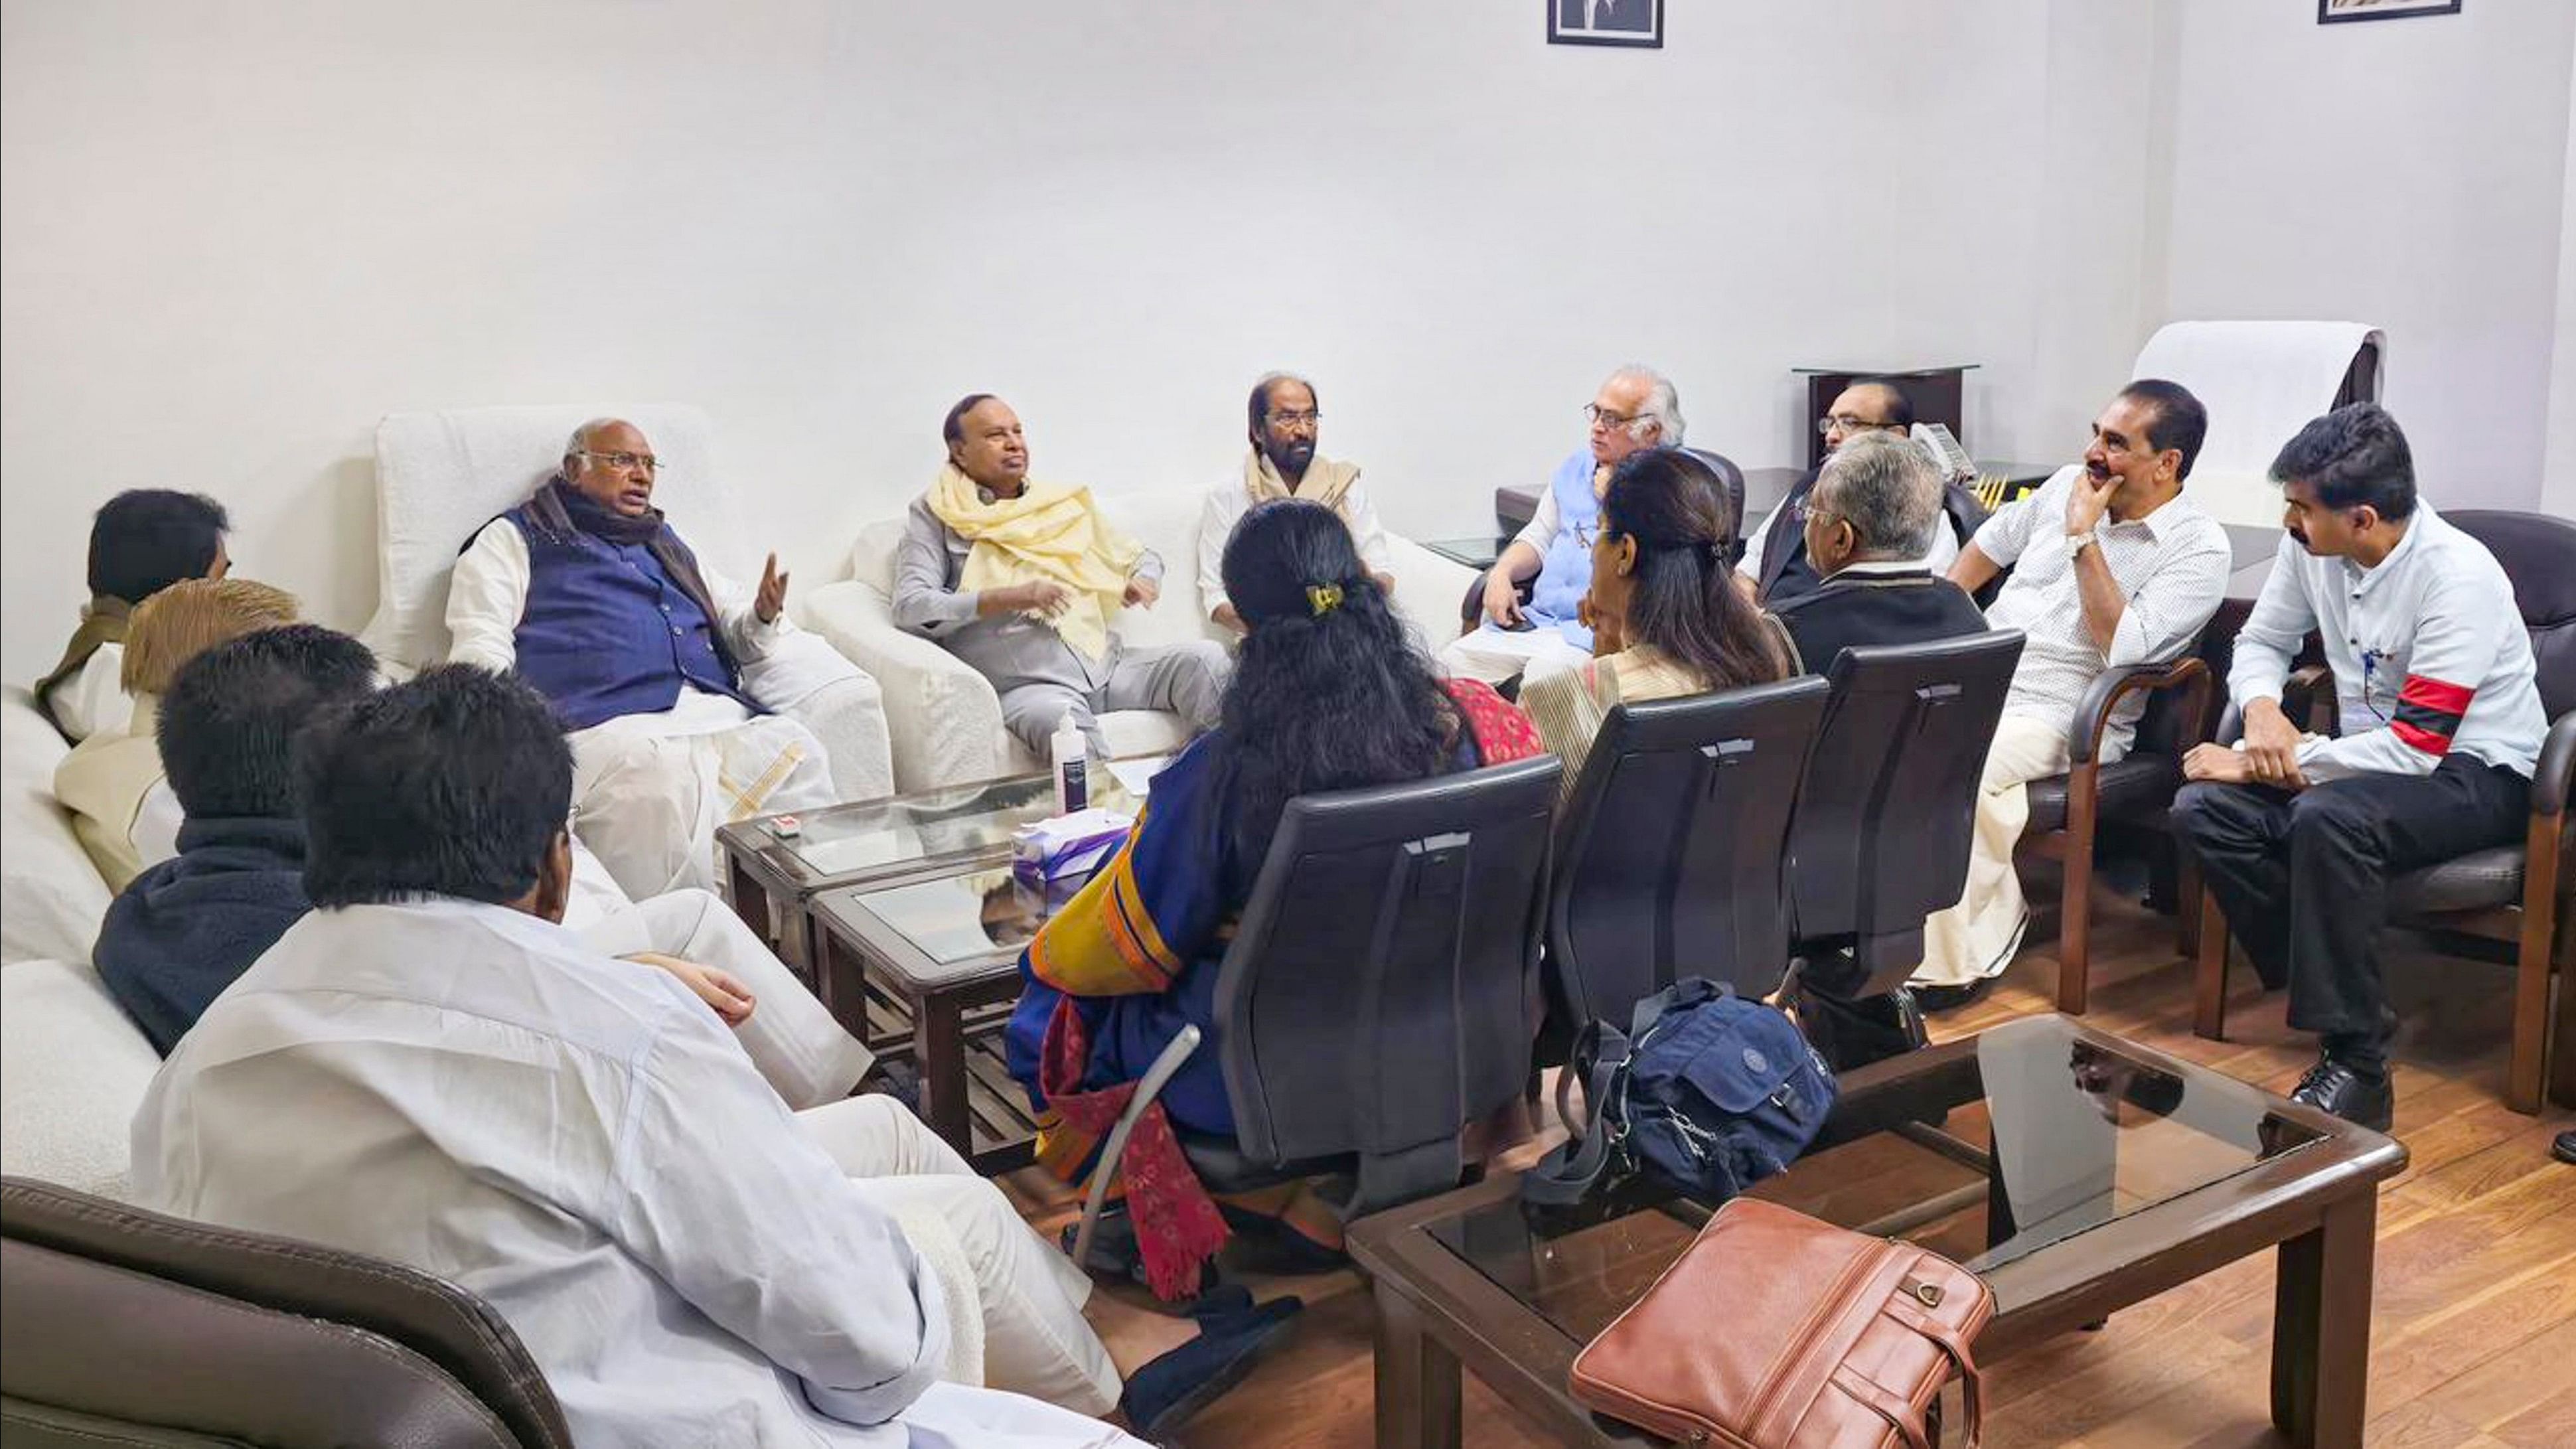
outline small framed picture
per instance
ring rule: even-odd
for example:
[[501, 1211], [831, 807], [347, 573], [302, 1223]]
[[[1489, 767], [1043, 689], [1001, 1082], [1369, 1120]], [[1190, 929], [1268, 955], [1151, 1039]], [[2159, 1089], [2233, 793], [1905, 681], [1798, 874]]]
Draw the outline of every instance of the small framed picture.
[[1560, 44], [1660, 48], [1663, 43], [1665, 0], [1543, 0], [1547, 10], [1549, 44]]
[[2318, 0], [2318, 20], [2319, 24], [2390, 19], [2425, 15], [2460, 13], [2462, 0]]

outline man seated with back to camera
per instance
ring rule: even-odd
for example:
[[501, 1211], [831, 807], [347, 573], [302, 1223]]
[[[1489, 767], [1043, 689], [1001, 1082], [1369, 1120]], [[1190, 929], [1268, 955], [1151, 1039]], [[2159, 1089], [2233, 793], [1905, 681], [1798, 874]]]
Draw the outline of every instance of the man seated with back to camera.
[[1570, 801], [1596, 735], [1611, 711], [1623, 704], [1688, 696], [1776, 681], [1796, 672], [1794, 652], [1781, 629], [1730, 585], [1727, 562], [1733, 537], [1733, 508], [1726, 489], [1705, 461], [1679, 448], [1657, 448], [1629, 455], [1614, 469], [1601, 500], [1598, 523], [1579, 526], [1591, 556], [1590, 580], [1581, 615], [1592, 630], [1594, 655], [1575, 669], [1543, 675], [1524, 686], [1519, 699], [1547, 747], [1564, 761], [1559, 800]]
[[101, 730], [126, 724], [132, 704], [121, 684], [122, 651], [132, 611], [169, 584], [188, 578], [223, 578], [231, 566], [224, 542], [230, 523], [224, 508], [210, 497], [164, 489], [135, 489], [114, 496], [94, 516], [88, 545], [86, 579], [92, 596], [81, 612], [81, 622], [55, 668], [33, 686], [36, 704], [74, 744]]
[[[1922, 567], [1924, 537], [1942, 528], [1941, 480], [1927, 455], [1913, 442], [1882, 433], [1864, 433], [1847, 440], [1826, 462], [1813, 487], [1797, 505], [1804, 557], [1814, 562], [1816, 584], [1774, 605], [1775, 615], [1794, 641], [1806, 672], [1826, 675], [1847, 648], [1917, 644], [1987, 632], [1987, 621], [1963, 589]], [[1909, 989], [1854, 999], [1858, 970], [1847, 962], [1821, 960], [1802, 968], [1790, 993], [1803, 1029], [1839, 1070], [1915, 1048], [1925, 1040], [1918, 1004]]]
[[1845, 648], [1912, 644], [1986, 632], [1986, 618], [1962, 589], [1925, 565], [1924, 539], [1943, 530], [1942, 481], [1927, 455], [1913, 442], [1874, 432], [1854, 437], [1828, 458], [1813, 487], [1796, 505], [1802, 555], [1814, 564], [1815, 583], [1769, 605], [1796, 643], [1806, 672], [1826, 675]]
[[[304, 884], [306, 830], [293, 798], [291, 760], [296, 741], [328, 711], [366, 698], [376, 688], [376, 660], [360, 642], [316, 625], [259, 628], [206, 650], [177, 672], [157, 724], [156, 742], [184, 816], [176, 855], [137, 876], [111, 903], [92, 954], [103, 981], [159, 1052], [167, 1055], [220, 995], [313, 907]], [[815, 1106], [847, 1095], [872, 1057], [723, 903], [704, 891], [680, 891], [584, 914], [574, 924], [592, 949], [673, 974], [727, 1023], [757, 1068], [791, 1106]], [[145, 607], [145, 616], [185, 588], [235, 588], [241, 581], [174, 586]]]
[[[137, 1200], [163, 1212], [387, 1258], [451, 1280], [491, 1304], [521, 1337], [581, 1443], [647, 1446], [1131, 1445], [1139, 1442], [1091, 1418], [1120, 1403], [1120, 1373], [1080, 1312], [1089, 1284], [1028, 1228], [1009, 1201], [889, 1096], [853, 1097], [792, 1114], [714, 1015], [674, 979], [605, 956], [560, 924], [571, 887], [571, 755], [549, 703], [525, 684], [469, 666], [446, 666], [334, 708], [296, 745], [308, 910], [181, 1039], [138, 1110], [133, 1138]], [[1277, 1328], [1253, 1309], [1139, 1370], [1125, 1405], [1143, 1428], [1234, 1359], [1232, 1339]], [[951, 1315], [978, 1314], [987, 1389], [959, 1385]]]
[[[1439, 678], [1363, 562], [1343, 521], [1319, 504], [1287, 499], [1254, 507], [1236, 528], [1223, 557], [1224, 588], [1249, 630], [1222, 699], [1222, 721], [1155, 776], [1149, 809], [1073, 900], [1048, 919], [1022, 958], [1023, 992], [1005, 1034], [1007, 1067], [1044, 1116], [1038, 1164], [1070, 1182], [1096, 1171], [1121, 1171], [1136, 1211], [1105, 1220], [1093, 1267], [1146, 1276], [1164, 1298], [1187, 1298], [1234, 1223], [1254, 1228], [1291, 1265], [1323, 1268], [1341, 1260], [1339, 1214], [1303, 1183], [1228, 1198], [1221, 1213], [1183, 1157], [1174, 1129], [1231, 1137], [1237, 1128], [1223, 1074], [1222, 1026], [1214, 1004], [1219, 968], [1288, 802], [1301, 795], [1417, 780], [1533, 756], [1544, 749], [1526, 717], [1482, 682]], [[1094, 1161], [1134, 1085], [1187, 1025], [1205, 1037], [1140, 1117], [1118, 1163]]]

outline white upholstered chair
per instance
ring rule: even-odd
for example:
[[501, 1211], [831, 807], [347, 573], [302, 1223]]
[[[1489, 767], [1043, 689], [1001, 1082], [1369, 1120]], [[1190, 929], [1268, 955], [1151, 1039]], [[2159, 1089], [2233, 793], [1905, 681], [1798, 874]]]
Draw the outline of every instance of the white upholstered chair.
[[[983, 677], [940, 645], [897, 628], [891, 610], [895, 552], [905, 524], [899, 516], [867, 523], [851, 550], [851, 578], [816, 589], [805, 601], [806, 618], [815, 629], [876, 678], [884, 693], [898, 788], [907, 792], [1045, 768], [1003, 727], [997, 695]], [[1205, 491], [1191, 488], [1104, 497], [1100, 507], [1112, 523], [1161, 555], [1166, 567], [1163, 595], [1154, 608], [1124, 610], [1113, 626], [1128, 645], [1144, 647], [1204, 638], [1230, 642], [1231, 636], [1208, 621], [1199, 601], [1196, 544]], [[1399, 609], [1423, 639], [1435, 643], [1455, 633], [1456, 606], [1474, 572], [1401, 538], [1390, 538]], [[1168, 752], [1188, 738], [1183, 721], [1163, 711], [1118, 711], [1099, 718], [1114, 755]]]
[[[391, 414], [379, 423], [376, 440], [381, 578], [379, 607], [362, 637], [390, 667], [408, 673], [445, 659], [450, 643], [444, 621], [449, 581], [456, 555], [485, 522], [521, 502], [558, 467], [571, 429], [597, 416], [623, 417], [642, 429], [663, 465], [654, 496], [684, 540], [709, 568], [747, 586], [759, 576], [766, 541], [743, 538], [737, 524], [739, 500], [717, 468], [712, 425], [694, 406], [662, 405], [518, 406]], [[800, 632], [744, 671], [745, 692], [810, 729], [828, 750], [835, 789], [846, 800], [866, 799], [889, 793], [894, 778], [878, 684], [820, 637]]]

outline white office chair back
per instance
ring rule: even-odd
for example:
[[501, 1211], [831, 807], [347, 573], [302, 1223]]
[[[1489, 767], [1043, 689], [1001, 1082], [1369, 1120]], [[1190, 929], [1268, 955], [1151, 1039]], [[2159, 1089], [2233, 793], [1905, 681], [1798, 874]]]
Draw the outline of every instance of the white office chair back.
[[2168, 379], [2189, 388], [2209, 411], [2209, 431], [2186, 488], [2201, 507], [2224, 523], [2259, 527], [2279, 524], [2281, 498], [2267, 477], [2273, 457], [2302, 426], [2331, 407], [2355, 357], [2365, 343], [2378, 343], [2384, 366], [2385, 343], [2382, 331], [2364, 323], [2311, 321], [2183, 321], [2163, 325], [2139, 353], [2131, 377]]

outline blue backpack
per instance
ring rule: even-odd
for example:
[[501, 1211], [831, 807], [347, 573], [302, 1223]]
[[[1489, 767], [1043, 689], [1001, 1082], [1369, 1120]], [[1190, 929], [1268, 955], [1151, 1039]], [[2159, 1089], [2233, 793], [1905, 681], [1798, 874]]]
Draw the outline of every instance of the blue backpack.
[[1596, 1019], [1583, 1028], [1557, 1086], [1558, 1115], [1573, 1129], [1566, 1096], [1573, 1080], [1583, 1080], [1592, 1121], [1566, 1143], [1548, 1153], [1523, 1179], [1525, 1200], [1563, 1207], [1641, 1172], [1712, 1206], [1786, 1167], [1816, 1138], [1837, 1096], [1836, 1079], [1793, 1022], [1777, 1009], [1737, 997], [1729, 985], [1689, 977], [1637, 1004], [1629, 1033]]

